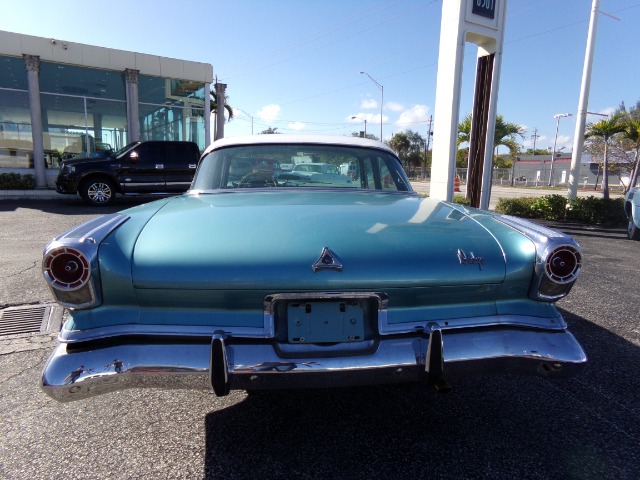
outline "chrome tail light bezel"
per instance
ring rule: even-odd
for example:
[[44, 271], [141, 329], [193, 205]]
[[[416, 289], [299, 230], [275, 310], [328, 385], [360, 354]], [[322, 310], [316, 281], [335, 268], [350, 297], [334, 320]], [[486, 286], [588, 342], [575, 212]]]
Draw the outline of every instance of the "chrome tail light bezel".
[[[570, 283], [575, 281], [580, 273], [582, 262], [582, 257], [580, 251], [572, 245], [563, 245], [553, 249], [547, 256], [544, 267], [547, 278], [555, 283], [564, 284]], [[560, 272], [557, 270], [571, 270], [567, 272]], [[561, 258], [561, 254], [568, 258], [565, 259]], [[565, 264], [569, 262], [572, 264], [569, 267]]]
[[[58, 289], [71, 291], [78, 290], [88, 283], [90, 279], [91, 271], [89, 260], [81, 251], [75, 248], [66, 246], [59, 246], [50, 250], [43, 259], [43, 273], [45, 278], [50, 285]], [[73, 278], [64, 278], [59, 271], [60, 267], [56, 264], [61, 262], [67, 262], [63, 269]]]
[[[129, 219], [128, 215], [117, 213], [96, 218], [74, 228], [57, 237], [45, 247], [42, 264], [43, 275], [49, 286], [54, 297], [59, 304], [70, 309], [85, 309], [97, 307], [102, 304], [102, 298], [98, 257], [99, 244], [114, 230]], [[68, 262], [63, 268], [69, 268], [69, 278], [64, 278], [64, 274], [55, 271], [61, 265], [55, 265], [56, 261]], [[76, 268], [82, 269], [77, 276], [73, 274]]]
[[[101, 304], [99, 281], [99, 275], [96, 255], [90, 245], [84, 245], [62, 241], [64, 242], [52, 242], [45, 251], [42, 264], [43, 275], [49, 286], [57, 302], [63, 306], [72, 309], [92, 308]], [[82, 270], [73, 281], [69, 281], [53, 270], [60, 267], [54, 264], [65, 256], [64, 261], [68, 261], [70, 265], [75, 257]]]
[[[577, 244], [571, 243], [556, 244], [552, 243], [537, 259], [534, 277], [531, 288], [531, 296], [533, 299], [546, 301], [556, 301], [566, 296], [570, 291], [578, 277], [581, 271], [582, 265], [582, 255]], [[557, 262], [563, 263], [559, 266]]]
[[[536, 251], [534, 272], [529, 291], [529, 296], [532, 300], [553, 302], [562, 298], [568, 294], [580, 273], [582, 266], [582, 256], [580, 247], [574, 239], [566, 234], [518, 217], [503, 215], [497, 215], [496, 219], [523, 234], [533, 242]], [[559, 265], [558, 268], [568, 270], [559, 275], [555, 270], [554, 259], [559, 259], [558, 255], [569, 253], [568, 259], [573, 265], [569, 268], [565, 265]]]

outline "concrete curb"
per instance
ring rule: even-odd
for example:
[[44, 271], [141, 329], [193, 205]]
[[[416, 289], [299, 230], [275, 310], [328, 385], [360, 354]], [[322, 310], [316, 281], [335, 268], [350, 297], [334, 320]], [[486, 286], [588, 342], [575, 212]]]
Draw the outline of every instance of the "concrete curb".
[[73, 198], [70, 196], [59, 194], [54, 189], [35, 189], [33, 190], [0, 190], [0, 200], [7, 199], [11, 200], [30, 199], [54, 199]]

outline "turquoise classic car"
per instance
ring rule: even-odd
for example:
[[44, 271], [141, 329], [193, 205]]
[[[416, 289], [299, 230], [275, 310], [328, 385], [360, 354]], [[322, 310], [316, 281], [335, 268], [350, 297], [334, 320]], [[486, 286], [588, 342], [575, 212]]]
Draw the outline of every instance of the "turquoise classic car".
[[[587, 358], [554, 303], [569, 293], [581, 269], [581, 249], [571, 237], [524, 220], [422, 197], [414, 193], [395, 153], [384, 144], [361, 138], [264, 135], [218, 140], [203, 155], [190, 190], [186, 194], [145, 204], [89, 221], [57, 237], [44, 249], [43, 272], [54, 296], [70, 313], [42, 375], [42, 388], [57, 401], [70, 401], [128, 388], [173, 388], [212, 389], [219, 397], [239, 388], [246, 391], [420, 382], [445, 390], [459, 376], [490, 372], [514, 372], [548, 376], [567, 376], [585, 364]], [[301, 158], [314, 163], [355, 166], [349, 176], [289, 177], [277, 169]]]
[[626, 194], [624, 207], [628, 222], [627, 235], [630, 240], [640, 240], [640, 187], [636, 187], [629, 190], [630, 191]]

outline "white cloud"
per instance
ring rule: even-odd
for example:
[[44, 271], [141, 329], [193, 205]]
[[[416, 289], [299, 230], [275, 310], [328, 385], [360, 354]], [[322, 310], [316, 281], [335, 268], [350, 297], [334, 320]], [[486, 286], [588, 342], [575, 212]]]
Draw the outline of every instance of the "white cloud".
[[368, 113], [359, 112], [354, 114], [347, 117], [346, 121], [350, 123], [361, 123], [365, 120], [368, 122], [379, 122], [380, 114]]
[[363, 99], [361, 103], [360, 108], [365, 109], [373, 109], [378, 108], [378, 105], [376, 100], [372, 99]]
[[429, 110], [428, 106], [424, 105], [416, 105], [412, 107], [403, 111], [396, 122], [397, 125], [401, 125], [422, 122], [427, 122], [429, 115]]
[[280, 115], [281, 109], [280, 105], [274, 104], [269, 104], [261, 108], [257, 113], [257, 117], [263, 120], [268, 122], [272, 121], [277, 120]]
[[288, 124], [288, 127], [289, 129], [298, 131], [302, 130], [306, 128], [306, 126], [304, 123], [300, 122], [292, 122]]
[[391, 111], [396, 112], [402, 112], [405, 110], [405, 106], [396, 102], [387, 102], [384, 108]]
[[559, 135], [557, 138], [557, 144], [556, 148], [559, 149], [564, 146], [567, 150], [571, 150], [573, 147], [572, 137], [571, 137], [564, 135]]

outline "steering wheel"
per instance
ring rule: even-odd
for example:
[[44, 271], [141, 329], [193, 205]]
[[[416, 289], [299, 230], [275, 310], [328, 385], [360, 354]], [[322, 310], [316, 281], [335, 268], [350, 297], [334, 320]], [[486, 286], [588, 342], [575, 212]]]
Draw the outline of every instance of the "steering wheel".
[[277, 187], [277, 183], [272, 176], [265, 172], [251, 172], [243, 177], [238, 183], [237, 186], [239, 188], [250, 188], [273, 187]]

